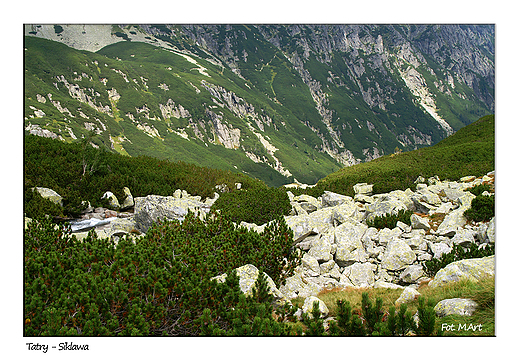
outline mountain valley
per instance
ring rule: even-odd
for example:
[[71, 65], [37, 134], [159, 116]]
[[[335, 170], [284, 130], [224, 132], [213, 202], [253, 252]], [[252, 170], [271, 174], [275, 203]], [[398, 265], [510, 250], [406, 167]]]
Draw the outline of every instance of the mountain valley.
[[25, 25], [24, 57], [25, 69], [24, 128], [27, 133], [74, 142], [87, 138], [93, 146], [132, 156], [143, 155], [247, 174], [272, 186], [296, 182], [312, 184], [343, 167], [369, 161], [383, 156], [433, 145], [459, 129], [494, 111], [494, 25], [160, 25]]

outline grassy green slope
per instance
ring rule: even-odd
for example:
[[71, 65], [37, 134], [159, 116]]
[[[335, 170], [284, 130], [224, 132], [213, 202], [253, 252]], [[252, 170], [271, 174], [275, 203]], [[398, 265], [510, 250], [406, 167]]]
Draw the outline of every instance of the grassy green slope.
[[397, 189], [412, 188], [417, 177], [422, 176], [426, 178], [437, 175], [442, 179], [456, 180], [467, 175], [481, 175], [493, 170], [495, 166], [494, 115], [488, 115], [469, 125], [434, 146], [404, 153], [385, 156], [372, 161], [345, 168], [329, 175], [318, 182], [315, 188], [309, 189], [309, 193], [316, 196], [321, 195], [324, 190], [328, 190], [353, 196], [353, 185], [364, 182], [374, 185], [374, 193], [382, 193]]
[[[206, 68], [210, 77], [200, 74], [197, 66], [178, 54], [145, 43], [120, 42], [106, 47], [97, 53], [74, 50], [62, 44], [29, 36], [25, 40], [25, 114], [29, 122], [51, 130], [70, 142], [74, 140], [65, 128], [70, 128], [77, 138], [87, 134], [84, 122], [97, 123], [91, 119], [98, 119], [109, 128], [94, 138], [94, 143], [111, 148], [111, 137], [125, 137], [119, 151], [135, 156], [146, 155], [164, 159], [185, 161], [208, 167], [241, 171], [263, 180], [270, 185], [277, 186], [292, 181], [265, 164], [252, 162], [243, 151], [250, 151], [260, 156], [265, 155], [273, 165], [274, 160], [265, 150], [257, 138], [249, 129], [244, 118], [238, 116], [226, 108], [218, 107], [214, 111], [222, 115], [223, 119], [241, 132], [241, 150], [233, 150], [210, 144], [213, 139], [211, 121], [206, 113], [206, 108], [215, 106], [211, 94], [202, 87], [201, 80], [223, 87], [253, 106], [257, 114], [269, 116], [274, 124], [265, 127], [265, 133], [273, 145], [279, 149], [275, 155], [298, 180], [307, 183], [313, 183], [338, 168], [338, 164], [326, 154], [321, 153], [316, 149], [321, 141], [311, 130], [302, 124], [292, 111], [273, 101], [251, 83], [239, 77], [228, 69], [220, 67], [201, 58], [196, 58], [197, 63]], [[188, 110], [194, 122], [206, 124], [202, 131], [207, 138], [200, 141], [188, 126], [188, 119], [172, 117], [163, 120], [159, 104], [165, 104], [170, 99]], [[69, 91], [55, 78], [63, 75], [70, 84], [76, 84], [92, 97], [97, 105], [109, 107], [114, 115], [102, 113], [70, 96]], [[137, 128], [138, 123], [150, 125], [157, 129], [162, 140], [150, 137]], [[184, 127], [192, 140], [187, 141], [171, 131]], [[121, 98], [115, 102], [110, 101], [107, 94], [110, 89], [116, 89]], [[51, 99], [70, 111], [70, 115], [57, 110]], [[36, 109], [41, 110], [46, 114], [42, 117], [32, 117]], [[145, 107], [149, 109], [148, 118], [143, 114], [135, 111]], [[36, 94], [47, 98], [45, 103], [38, 101]], [[168, 84], [169, 90], [160, 88], [161, 84]], [[88, 75], [79, 80], [75, 80], [82, 74]], [[135, 120], [129, 118], [128, 113], [134, 114]], [[87, 121], [80, 112], [88, 116]]]
[[[113, 192], [120, 200], [124, 199], [123, 187], [129, 187], [134, 197], [156, 194], [165, 196], [170, 195], [177, 189], [184, 189], [191, 194], [212, 198], [217, 184], [227, 184], [228, 188], [233, 189], [236, 183], [241, 183], [243, 189], [266, 189], [265, 183], [240, 173], [198, 166], [182, 162], [173, 162], [145, 156], [130, 157], [87, 146], [81, 141], [70, 143], [26, 134], [24, 145], [24, 192], [33, 187], [48, 187], [59, 193], [64, 199], [65, 213], [69, 212], [82, 201], [90, 201], [93, 206], [101, 206], [101, 196], [107, 191]], [[37, 205], [26, 204], [26, 208], [34, 210]], [[86, 164], [86, 172], [83, 172], [83, 164]]]
[[[219, 68], [213, 64], [200, 59], [196, 60], [207, 69], [212, 78], [205, 78], [193, 69], [193, 65], [189, 64], [189, 69], [176, 69], [176, 63], [180, 57], [169, 52], [145, 44], [117, 43], [104, 48], [99, 53], [111, 57], [118, 57], [123, 61], [136, 67], [145, 68], [159, 64], [165, 67], [173, 67], [173, 72], [179, 77], [177, 82], [200, 84], [201, 79], [220, 86], [242, 98], [254, 107], [257, 113], [268, 116], [273, 119], [274, 125], [265, 127], [265, 133], [279, 150], [275, 155], [282, 163], [300, 182], [313, 183], [338, 168], [338, 164], [328, 156], [317, 151], [321, 143], [320, 139], [299, 120], [307, 118], [306, 114], [315, 113], [315, 121], [318, 116], [315, 108], [311, 106], [312, 102], [309, 92], [299, 77], [288, 67], [288, 63], [270, 48], [264, 52], [274, 57], [265, 68], [269, 70], [268, 80], [262, 79], [262, 72], [251, 72], [260, 76], [260, 80], [252, 82], [240, 78], [226, 68]], [[243, 153], [235, 154], [214, 147], [212, 151], [220, 155], [227, 155], [219, 163], [231, 164], [266, 181], [270, 185], [277, 186], [292, 181], [272, 171], [262, 164], [252, 165]], [[165, 98], [172, 98], [190, 110], [194, 117], [204, 117], [203, 105], [213, 103], [209, 93], [202, 92], [193, 97], [193, 87], [180, 85], [165, 93]], [[255, 137], [247, 127], [245, 121], [229, 111], [223, 110], [226, 119], [232, 122], [233, 126], [241, 130], [244, 148], [257, 154], [262, 151]], [[299, 91], [292, 90], [288, 92], [283, 89], [288, 80], [298, 86]], [[270, 100], [270, 98], [282, 93], [282, 105]], [[200, 163], [204, 165], [221, 167], [222, 164]], [[277, 93], [262, 93], [267, 89], [275, 89]], [[154, 78], [166, 77], [168, 74], [157, 74]], [[286, 102], [292, 102], [294, 106], [286, 106]], [[305, 104], [310, 105], [309, 109], [305, 109]], [[187, 158], [179, 158], [186, 161], [191, 161]], [[224, 160], [232, 157], [234, 161]]]

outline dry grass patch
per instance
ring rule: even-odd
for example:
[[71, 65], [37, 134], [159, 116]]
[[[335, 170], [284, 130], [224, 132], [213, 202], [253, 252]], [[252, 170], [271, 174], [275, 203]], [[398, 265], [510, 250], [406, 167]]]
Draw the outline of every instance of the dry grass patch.
[[376, 299], [380, 297], [383, 301], [383, 309], [387, 309], [388, 307], [392, 306], [402, 293], [402, 289], [369, 288], [361, 288], [348, 287], [344, 288], [337, 288], [323, 291], [319, 293], [317, 297], [323, 301], [327, 306], [330, 312], [330, 316], [335, 316], [337, 308], [337, 300], [343, 300], [349, 302], [353, 310], [360, 309], [362, 301], [362, 293], [367, 292], [371, 301], [375, 303]]
[[430, 223], [431, 227], [429, 231], [427, 232], [429, 235], [432, 230], [436, 231], [441, 223], [443, 222], [447, 214], [443, 213], [435, 213], [428, 216]]

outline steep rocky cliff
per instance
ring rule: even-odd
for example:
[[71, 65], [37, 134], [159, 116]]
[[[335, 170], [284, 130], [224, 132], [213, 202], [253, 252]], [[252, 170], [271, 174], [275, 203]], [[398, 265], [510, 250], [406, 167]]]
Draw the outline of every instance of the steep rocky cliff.
[[[246, 172], [274, 185], [297, 181], [312, 183], [340, 167], [374, 159], [397, 149], [409, 150], [435, 143], [482, 116], [494, 112], [494, 25], [163, 25], [25, 25], [25, 128], [27, 132], [72, 141], [94, 131], [93, 144], [131, 155], [146, 154]], [[36, 37], [63, 43], [66, 47]]]

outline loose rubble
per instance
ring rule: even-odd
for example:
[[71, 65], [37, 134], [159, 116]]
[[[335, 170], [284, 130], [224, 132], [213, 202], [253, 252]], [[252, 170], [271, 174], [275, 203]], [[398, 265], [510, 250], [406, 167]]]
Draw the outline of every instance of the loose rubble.
[[[321, 197], [316, 198], [306, 195], [295, 196], [291, 191], [287, 191], [292, 206], [291, 215], [285, 217], [285, 221], [294, 233], [293, 243], [296, 251], [302, 252], [302, 263], [278, 290], [269, 277], [270, 292], [276, 296], [277, 302], [286, 303], [297, 297], [305, 298], [305, 309], [312, 309], [312, 301], [319, 301], [322, 318], [327, 316], [326, 306], [316, 296], [325, 289], [352, 287], [357, 288], [387, 288], [404, 290], [395, 304], [410, 302], [419, 296], [418, 287], [421, 282], [429, 282], [430, 288], [463, 279], [478, 280], [485, 276], [494, 276], [495, 256], [457, 261], [440, 270], [433, 279], [427, 278], [423, 266], [424, 261], [441, 257], [452, 250], [454, 245], [465, 247], [495, 242], [495, 218], [488, 222], [469, 223], [464, 216], [464, 211], [471, 207], [471, 201], [475, 196], [466, 190], [481, 183], [494, 184], [494, 171], [482, 177], [464, 177], [457, 181], [440, 181], [437, 177], [417, 179], [417, 190], [397, 190], [383, 194], [373, 194], [372, 185], [362, 183], [354, 186], [355, 196], [351, 197], [326, 191]], [[145, 233], [154, 221], [165, 218], [183, 220], [188, 211], [196, 212], [203, 218], [218, 197], [218, 193], [203, 202], [199, 196], [193, 196], [182, 190], [178, 190], [171, 196], [132, 197], [130, 190], [126, 187], [124, 201], [121, 206], [113, 194], [108, 192], [104, 195], [118, 211], [87, 207], [81, 219], [71, 223], [71, 229], [81, 240], [92, 228], [101, 237], [117, 238], [125, 234], [133, 236]], [[376, 229], [367, 225], [366, 221], [385, 214], [396, 213], [401, 210], [412, 210], [411, 225], [399, 222], [394, 229]], [[243, 291], [248, 293], [247, 284], [253, 284], [258, 276], [258, 270], [252, 265], [246, 265], [237, 270]], [[464, 309], [463, 314], [471, 314], [472, 305], [452, 306], [453, 302], [447, 302], [436, 306], [437, 314], [450, 314], [447, 308]], [[263, 232], [264, 225], [248, 224], [243, 222], [239, 224], [257, 232]], [[44, 192], [58, 201], [53, 190]], [[218, 281], [225, 279], [225, 275], [215, 276]]]

